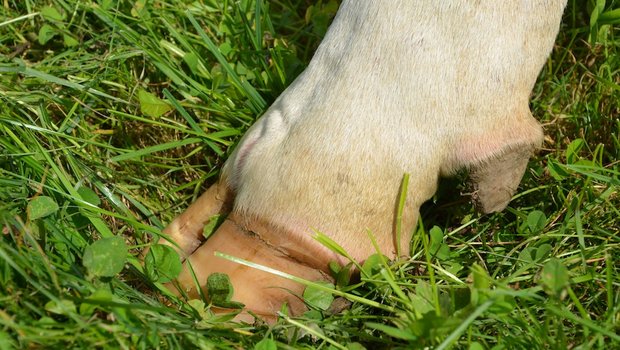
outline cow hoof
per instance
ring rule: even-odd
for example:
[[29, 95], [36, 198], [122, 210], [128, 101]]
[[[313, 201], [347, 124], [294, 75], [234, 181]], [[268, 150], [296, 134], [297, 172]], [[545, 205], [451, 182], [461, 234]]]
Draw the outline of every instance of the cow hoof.
[[[285, 303], [290, 315], [301, 315], [307, 308], [301, 296], [306, 286], [287, 278], [229, 260], [216, 252], [237, 258], [310, 281], [332, 281], [326, 270], [330, 258], [329, 254], [304, 254], [312, 250], [302, 246], [298, 246], [290, 240], [283, 244], [282, 239], [293, 236], [276, 228], [256, 223], [248, 225], [242, 223], [235, 214], [231, 214], [208, 240], [191, 254], [185, 261], [183, 270], [175, 282], [167, 286], [179, 294], [179, 287], [189, 298], [199, 298], [199, 289], [214, 306], [212, 310], [216, 312], [231, 312], [235, 306], [243, 309], [235, 320], [250, 322], [257, 316], [270, 323], [274, 323], [277, 314]], [[217, 274], [227, 274], [233, 289], [232, 295], [224, 300], [219, 296], [209, 295], [208, 280]]]

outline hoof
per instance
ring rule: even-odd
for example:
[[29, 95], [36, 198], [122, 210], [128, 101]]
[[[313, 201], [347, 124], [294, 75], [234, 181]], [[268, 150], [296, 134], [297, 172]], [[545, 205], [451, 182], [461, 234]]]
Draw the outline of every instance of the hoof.
[[[205, 243], [191, 253], [184, 263], [184, 267], [176, 282], [167, 286], [177, 293], [179, 288], [191, 298], [199, 298], [198, 288], [200, 288], [208, 300], [214, 301], [209, 295], [206, 286], [209, 276], [215, 273], [225, 273], [229, 278], [234, 291], [230, 301], [245, 305], [236, 320], [251, 322], [255, 315], [270, 323], [275, 321], [278, 312], [285, 303], [290, 315], [301, 315], [307, 308], [301, 297], [306, 286], [286, 278], [232, 261], [214, 254], [218, 252], [254, 263], [310, 281], [332, 281], [326, 271], [329, 261], [329, 254], [324, 254], [322, 260], [319, 255], [298, 253], [311, 251], [295, 245], [294, 241], [283, 246], [278, 243], [285, 237], [292, 237], [284, 232], [267, 226], [251, 225], [252, 229], [245, 225], [239, 224], [235, 215], [231, 214]], [[216, 312], [229, 312], [234, 310], [218, 307], [211, 309]]]

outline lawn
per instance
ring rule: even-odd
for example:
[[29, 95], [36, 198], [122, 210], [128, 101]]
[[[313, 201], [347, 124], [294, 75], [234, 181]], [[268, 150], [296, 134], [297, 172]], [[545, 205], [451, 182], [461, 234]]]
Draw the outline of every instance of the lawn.
[[139, 253], [159, 236], [160, 230], [216, 180], [219, 170], [239, 138], [309, 62], [339, 4], [335, 1], [119, 0], [5, 0], [0, 3], [0, 293], [0, 349], [118, 348], [127, 349], [179, 348], [332, 349], [420, 348], [499, 349], [561, 349], [620, 348], [620, 17], [619, 1], [570, 0], [556, 45], [533, 91], [530, 108], [545, 127], [545, 144], [531, 162], [517, 195], [504, 212], [481, 216], [458, 191], [467, 192], [459, 179], [446, 180], [435, 198], [422, 208], [422, 220], [413, 238], [414, 254], [409, 260], [390, 262], [375, 259], [365, 267], [368, 272], [359, 282], [340, 277], [333, 293], [352, 299], [349, 309], [334, 313], [327, 307], [333, 296], [323, 290], [310, 291], [312, 310], [299, 318], [281, 317], [276, 325], [235, 323], [210, 311], [209, 300], [182, 300], [169, 296], [162, 284], [176, 265], [162, 257], [142, 263]]

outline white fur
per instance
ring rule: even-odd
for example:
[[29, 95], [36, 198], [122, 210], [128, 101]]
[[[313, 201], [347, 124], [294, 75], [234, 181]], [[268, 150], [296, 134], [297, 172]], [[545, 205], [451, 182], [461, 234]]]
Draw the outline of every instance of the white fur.
[[468, 1], [430, 0], [385, 0], [349, 1], [345, 0], [324, 39], [305, 72], [296, 79], [246, 135], [227, 163], [222, 177], [236, 193], [234, 208], [239, 217], [258, 218], [304, 237], [315, 229], [330, 235], [356, 258], [363, 259], [374, 251], [366, 235], [366, 228], [373, 232], [385, 254], [394, 254], [394, 215], [403, 173], [411, 174], [404, 222], [403, 243], [407, 241], [416, 222], [420, 205], [434, 194], [439, 175], [449, 175], [459, 168], [471, 167], [514, 148], [539, 147], [543, 136], [541, 128], [529, 111], [528, 99], [537, 76], [552, 48], [566, 0], [472, 0]]

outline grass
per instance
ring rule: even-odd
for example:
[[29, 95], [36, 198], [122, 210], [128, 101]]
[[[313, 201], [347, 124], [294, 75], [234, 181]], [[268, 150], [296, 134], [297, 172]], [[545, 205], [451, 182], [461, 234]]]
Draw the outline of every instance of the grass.
[[[236, 324], [212, 315], [201, 301], [185, 302], [166, 298], [162, 288], [136, 256], [164, 226], [214, 181], [224, 160], [241, 135], [308, 63], [336, 9], [336, 2], [276, 1], [128, 1], [6, 0], [0, 4], [0, 220], [0, 349], [27, 348], [276, 348], [372, 349], [376, 348], [557, 349], [620, 348], [620, 143], [618, 139], [620, 128], [620, 46], [617, 1], [570, 1], [556, 46], [531, 96], [533, 114], [544, 124], [547, 136], [544, 149], [533, 159], [518, 194], [505, 212], [480, 217], [465, 201], [455, 201], [454, 184], [445, 187], [422, 209], [423, 220], [413, 241], [415, 255], [409, 260], [388, 263], [376, 258], [365, 264], [362, 282], [351, 285], [341, 272], [335, 295], [348, 295], [353, 302], [348, 310], [332, 315], [320, 305], [298, 320], [284, 317], [275, 326]], [[331, 300], [326, 286], [314, 286], [319, 300]]]

